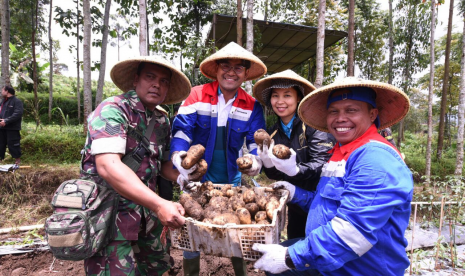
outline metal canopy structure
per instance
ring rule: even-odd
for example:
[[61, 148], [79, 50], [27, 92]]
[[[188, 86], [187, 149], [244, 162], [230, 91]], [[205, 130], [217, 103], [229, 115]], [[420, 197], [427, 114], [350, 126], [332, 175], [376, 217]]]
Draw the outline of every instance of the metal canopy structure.
[[[317, 28], [308, 26], [281, 23], [257, 20], [254, 20], [254, 25], [260, 29], [262, 46], [260, 51], [254, 50], [254, 54], [262, 60], [266, 65], [268, 69], [268, 73], [273, 73], [282, 71], [293, 68], [317, 54], [316, 53], [317, 33]], [[207, 39], [214, 39], [216, 47], [221, 48], [232, 41], [236, 41], [237, 37], [236, 17], [215, 14], [213, 18], [213, 22]], [[347, 37], [347, 33], [342, 31], [329, 30], [325, 30], [325, 39], [324, 48], [330, 47], [343, 38]], [[246, 18], [243, 18], [243, 29], [245, 29], [246, 23]], [[243, 43], [247, 40], [244, 32]]]

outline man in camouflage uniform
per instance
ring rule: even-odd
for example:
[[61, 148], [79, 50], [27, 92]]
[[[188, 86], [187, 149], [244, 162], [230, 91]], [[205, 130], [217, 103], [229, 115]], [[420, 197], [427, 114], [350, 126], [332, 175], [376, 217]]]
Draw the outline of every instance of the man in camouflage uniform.
[[[140, 57], [120, 62], [113, 67], [111, 74], [113, 82], [126, 93], [106, 99], [88, 116], [88, 131], [83, 163], [83, 175], [91, 176], [97, 183], [111, 187], [120, 195], [120, 199], [116, 221], [116, 232], [113, 240], [104, 249], [85, 261], [85, 270], [87, 275], [163, 275], [174, 263], [169, 254], [169, 243], [164, 242], [164, 227], [179, 228], [184, 224], [184, 210], [180, 204], [165, 200], [156, 194], [156, 179], [159, 174], [170, 180], [176, 180], [179, 175], [169, 160], [170, 130], [168, 118], [158, 105], [178, 103], [187, 97], [191, 88], [190, 82], [184, 74], [165, 60], [158, 57]], [[150, 137], [150, 150], [144, 156], [136, 173], [122, 162], [122, 157], [138, 146], [135, 128], [143, 136], [151, 120], [156, 120], [154, 129]]]

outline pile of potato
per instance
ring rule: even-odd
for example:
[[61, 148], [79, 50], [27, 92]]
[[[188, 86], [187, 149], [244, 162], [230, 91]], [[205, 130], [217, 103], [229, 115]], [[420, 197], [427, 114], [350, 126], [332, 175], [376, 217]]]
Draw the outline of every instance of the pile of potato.
[[223, 225], [228, 223], [243, 224], [270, 224], [273, 218], [273, 211], [279, 207], [279, 199], [274, 195], [257, 195], [254, 190], [242, 187], [233, 187], [229, 184], [222, 185], [221, 190], [215, 189], [211, 181], [205, 181], [197, 192], [191, 194], [185, 193], [181, 194], [180, 201], [186, 212], [186, 216], [191, 217], [196, 220], [218, 225]]

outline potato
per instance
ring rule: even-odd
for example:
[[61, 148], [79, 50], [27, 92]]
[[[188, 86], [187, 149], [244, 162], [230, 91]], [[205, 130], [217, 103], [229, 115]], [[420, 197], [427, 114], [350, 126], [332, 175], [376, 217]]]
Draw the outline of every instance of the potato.
[[245, 208], [238, 208], [236, 211], [236, 213], [239, 219], [241, 224], [251, 224], [251, 215], [249, 211]]
[[184, 206], [185, 202], [190, 199], [192, 199], [192, 196], [188, 193], [183, 192], [180, 196], [179, 199], [179, 203]]
[[255, 202], [255, 191], [254, 193], [253, 189], [250, 189], [246, 190], [243, 194], [243, 201], [246, 203], [250, 203]]
[[188, 199], [183, 206], [185, 210], [187, 215], [195, 219], [195, 220], [202, 221], [203, 219], [203, 210], [200, 204], [196, 201], [192, 199]]
[[255, 221], [257, 222], [262, 220], [266, 220], [267, 219], [267, 215], [265, 211], [260, 211], [256, 213], [255, 216]]
[[224, 197], [220, 196], [215, 196], [210, 199], [209, 206], [212, 206], [217, 209], [227, 209], [228, 205], [228, 199]]
[[252, 217], [256, 216], [255, 215], [259, 210], [258, 204], [254, 203], [249, 203], [245, 205], [245, 207], [249, 212]]
[[206, 219], [210, 219], [212, 221], [214, 217], [221, 215], [221, 210], [216, 208], [212, 206], [208, 206], [204, 211], [203, 214]]
[[220, 190], [214, 189], [209, 191], [209, 196], [212, 197], [222, 197], [223, 195], [223, 194]]
[[261, 224], [270, 225], [271, 223], [266, 219], [258, 221], [257, 220], [256, 224]]
[[192, 173], [190, 174], [192, 182], [193, 181], [200, 181], [202, 178], [206, 173], [208, 168], [208, 164], [207, 163], [204, 159], [200, 159], [197, 163], [198, 165], [197, 169]]
[[224, 186], [223, 184], [221, 188], [220, 192], [221, 191], [223, 196], [226, 196], [228, 190], [231, 190], [232, 186], [231, 184], [224, 184]]
[[201, 192], [208, 191], [210, 191], [214, 189], [213, 183], [210, 181], [206, 181], [201, 185], [200, 190]]
[[220, 215], [215, 217], [213, 220], [213, 224], [222, 225], [224, 225], [228, 223], [234, 223], [239, 225], [240, 223], [240, 221], [237, 215], [230, 213], [224, 213]]
[[181, 163], [181, 166], [185, 169], [189, 169], [197, 163], [201, 158], [204, 155], [205, 149], [202, 145], [199, 144], [191, 146], [187, 152], [187, 154], [184, 158]]
[[229, 201], [231, 205], [233, 211], [236, 211], [237, 209], [245, 207], [245, 202], [240, 198], [236, 196], [232, 196]]
[[264, 130], [262, 129], [258, 129], [254, 134], [254, 139], [257, 145], [262, 149], [263, 145], [263, 141], [267, 140], [267, 145], [270, 145], [271, 141], [270, 135]]
[[259, 210], [264, 211], [266, 210], [266, 203], [269, 201], [265, 198], [267, 197], [261, 196], [256, 196], [256, 202], [259, 207]]
[[229, 189], [231, 190], [227, 190], [226, 195], [226, 197], [230, 197], [229, 198], [233, 196], [237, 195], [237, 191], [234, 189]]
[[196, 197], [196, 201], [202, 206], [206, 205], [209, 201], [209, 199], [208, 192], [203, 192], [200, 196]]
[[273, 155], [274, 155], [280, 159], [289, 159], [291, 155], [291, 151], [290, 150], [287, 146], [280, 144], [273, 146]]
[[253, 160], [250, 158], [246, 156], [245, 156], [237, 159], [236, 162], [239, 168], [239, 170], [246, 170], [251, 168], [253, 163]]
[[279, 201], [275, 200], [270, 200], [266, 205], [266, 212], [267, 216], [271, 221], [273, 220], [273, 216], [274, 210], [278, 208], [279, 206]]

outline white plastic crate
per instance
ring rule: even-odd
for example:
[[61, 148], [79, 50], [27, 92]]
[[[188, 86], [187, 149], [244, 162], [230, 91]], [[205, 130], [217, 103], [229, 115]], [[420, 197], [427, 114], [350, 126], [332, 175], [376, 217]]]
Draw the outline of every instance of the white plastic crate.
[[[170, 231], [172, 246], [185, 251], [201, 251], [208, 255], [213, 255], [223, 257], [240, 257], [252, 261], [258, 260], [261, 256], [259, 252], [252, 250], [253, 243], [272, 244], [278, 244], [280, 240], [280, 233], [284, 229], [286, 217], [286, 203], [289, 192], [286, 190], [278, 190], [270, 192], [266, 191], [264, 187], [254, 187], [254, 191], [258, 194], [277, 194], [280, 199], [280, 205], [274, 212], [273, 219], [270, 225], [255, 224], [243, 225], [230, 224], [222, 225], [217, 225], [197, 221], [191, 218], [187, 218], [185, 225], [181, 228]], [[223, 185], [214, 185], [215, 189], [220, 189]]]

